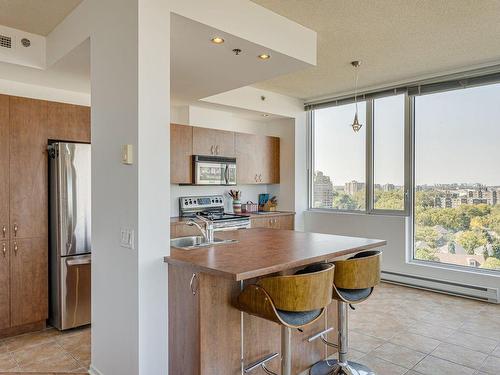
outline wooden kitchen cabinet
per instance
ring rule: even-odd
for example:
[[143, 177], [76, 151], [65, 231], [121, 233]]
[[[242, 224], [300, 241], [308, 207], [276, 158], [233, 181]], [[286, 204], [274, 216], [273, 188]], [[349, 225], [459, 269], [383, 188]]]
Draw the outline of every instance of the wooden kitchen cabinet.
[[0, 241], [0, 329], [10, 328], [10, 260], [9, 241]]
[[11, 254], [10, 260], [11, 266], [10, 272], [11, 276], [11, 326], [18, 326], [34, 322], [43, 321], [48, 318], [48, 272], [47, 237], [39, 237], [37, 238], [11, 240], [10, 246]]
[[47, 171], [48, 167], [47, 154], [47, 102], [39, 100], [15, 97], [10, 97], [10, 215], [11, 239], [20, 238], [47, 237], [48, 229], [48, 182]]
[[[0, 95], [0, 176], [0, 240], [8, 240], [9, 236], [9, 227], [10, 229], [9, 220], [9, 162], [10, 158], [9, 147], [9, 97], [4, 95]], [[2, 318], [0, 317], [0, 327]]]
[[193, 154], [196, 155], [221, 156], [228, 157], [235, 157], [235, 133], [233, 132], [208, 128], [196, 127], [192, 127], [193, 131]]
[[193, 141], [193, 127], [184, 125], [170, 124], [170, 156], [171, 170], [170, 168], [171, 183], [178, 184], [189, 184], [193, 182], [192, 169]]
[[280, 182], [280, 143], [279, 138], [252, 134], [236, 133], [236, 138], [235, 143], [236, 147], [237, 169], [237, 178], [238, 184], [275, 184]]
[[54, 102], [47, 102], [47, 133], [48, 139], [52, 140], [65, 141], [82, 142], [91, 143], [90, 113], [90, 107]]
[[251, 216], [251, 227], [254, 228], [284, 229], [293, 230], [294, 228], [294, 214], [284, 215], [277, 215], [275, 216], [271, 214], [268, 214], [260, 216]]

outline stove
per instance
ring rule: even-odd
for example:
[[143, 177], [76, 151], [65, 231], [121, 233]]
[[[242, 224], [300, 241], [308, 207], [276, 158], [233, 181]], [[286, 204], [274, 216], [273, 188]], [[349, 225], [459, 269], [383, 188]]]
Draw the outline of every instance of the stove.
[[250, 228], [250, 217], [247, 215], [243, 215], [224, 212], [224, 199], [222, 195], [214, 195], [210, 196], [199, 196], [179, 197], [179, 209], [181, 217], [196, 217], [197, 215], [205, 217], [213, 222], [214, 228], [216, 230], [220, 230], [239, 229]]

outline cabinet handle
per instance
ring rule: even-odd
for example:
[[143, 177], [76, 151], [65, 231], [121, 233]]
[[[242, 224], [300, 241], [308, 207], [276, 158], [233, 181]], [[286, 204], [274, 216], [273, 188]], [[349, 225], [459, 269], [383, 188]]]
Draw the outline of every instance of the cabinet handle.
[[216, 155], [219, 155], [220, 150], [220, 146], [218, 144], [215, 149]]
[[19, 228], [18, 227], [17, 223], [14, 223], [13, 229], [14, 231], [14, 237], [17, 237], [17, 233]]
[[211, 153], [211, 155], [214, 155], [214, 145], [212, 145], [210, 149]]
[[6, 243], [3, 243], [2, 246], [2, 250], [4, 258], [6, 257]]
[[14, 242], [14, 249], [13, 247], [15, 255], [17, 255], [18, 250], [18, 246], [16, 242]]
[[190, 287], [192, 295], [196, 295], [198, 286], [198, 282], [197, 281], [195, 285], [195, 280], [197, 280], [197, 274], [195, 273], [193, 273], [190, 282]]
[[262, 182], [262, 176], [263, 175], [259, 174], [259, 182]]
[[256, 183], [257, 181], [258, 183], [258, 175], [256, 174], [254, 178]]
[[3, 237], [4, 239], [6, 236], [6, 232], [7, 230], [6, 225], [3, 225], [2, 229]]

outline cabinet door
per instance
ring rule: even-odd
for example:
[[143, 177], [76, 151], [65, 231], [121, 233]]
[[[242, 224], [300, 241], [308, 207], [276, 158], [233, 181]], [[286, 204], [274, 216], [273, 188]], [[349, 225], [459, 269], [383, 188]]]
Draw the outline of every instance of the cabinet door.
[[283, 229], [292, 230], [294, 229], [294, 215], [287, 215], [285, 216], [281, 216], [277, 217], [279, 225], [279, 229]]
[[251, 134], [236, 133], [236, 138], [235, 142], [236, 146], [237, 172], [237, 184], [254, 184], [258, 183], [258, 173], [261, 163], [261, 153], [258, 148], [259, 142], [259, 136]]
[[193, 127], [193, 154], [197, 155], [201, 155], [233, 157], [235, 156], [235, 136], [233, 132], [199, 127]]
[[10, 262], [9, 243], [6, 241], [1, 241], [0, 244], [0, 329], [9, 328], [10, 326]]
[[9, 155], [10, 157], [9, 148], [9, 96], [0, 95], [0, 241], [9, 239]]
[[47, 134], [49, 139], [55, 140], [81, 142], [91, 142], [91, 137], [90, 112], [90, 107], [81, 106], [54, 102], [47, 102]]
[[192, 175], [192, 165], [193, 143], [193, 128], [190, 126], [171, 124], [170, 127], [170, 157], [171, 159], [170, 163], [171, 167], [170, 173], [171, 177], [171, 183], [178, 184], [184, 183], [188, 184], [193, 182]]
[[258, 151], [262, 153], [261, 158], [262, 162], [260, 167], [259, 176], [259, 183], [270, 184], [276, 184], [280, 182], [280, 139], [276, 137], [261, 136], [259, 139]]
[[47, 187], [47, 133], [46, 129], [47, 117], [47, 102], [43, 101], [16, 97], [10, 97], [10, 217], [11, 239], [18, 238], [46, 237], [48, 224]]
[[272, 228], [272, 218], [266, 217], [262, 217], [260, 218], [251, 218], [251, 227], [254, 228]]
[[11, 240], [11, 309], [11, 325], [16, 326], [44, 320], [48, 318], [48, 262], [47, 237], [39, 237], [37, 238]]

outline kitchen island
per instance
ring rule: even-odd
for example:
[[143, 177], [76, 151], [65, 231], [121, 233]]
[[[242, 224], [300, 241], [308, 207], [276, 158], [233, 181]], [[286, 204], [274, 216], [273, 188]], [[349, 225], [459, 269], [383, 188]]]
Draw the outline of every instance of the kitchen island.
[[[242, 373], [242, 367], [268, 354], [280, 351], [280, 327], [276, 324], [241, 312], [233, 306], [234, 300], [245, 284], [254, 282], [256, 278], [277, 274], [288, 274], [310, 264], [332, 260], [366, 250], [383, 246], [387, 243], [382, 240], [340, 236], [284, 230], [258, 228], [215, 233], [217, 238], [234, 239], [238, 242], [190, 250], [171, 248], [171, 255], [164, 258], [169, 267], [169, 323], [170, 373], [192, 375], [234, 375]], [[336, 317], [336, 306], [331, 304], [323, 319], [306, 327], [303, 332], [295, 331], [293, 337], [293, 374], [299, 374], [324, 357], [326, 348], [319, 340], [312, 343], [306, 342], [309, 336], [331, 326], [335, 327]], [[279, 372], [279, 359], [269, 362], [270, 369]], [[330, 332], [330, 340], [334, 340], [336, 330]]]

